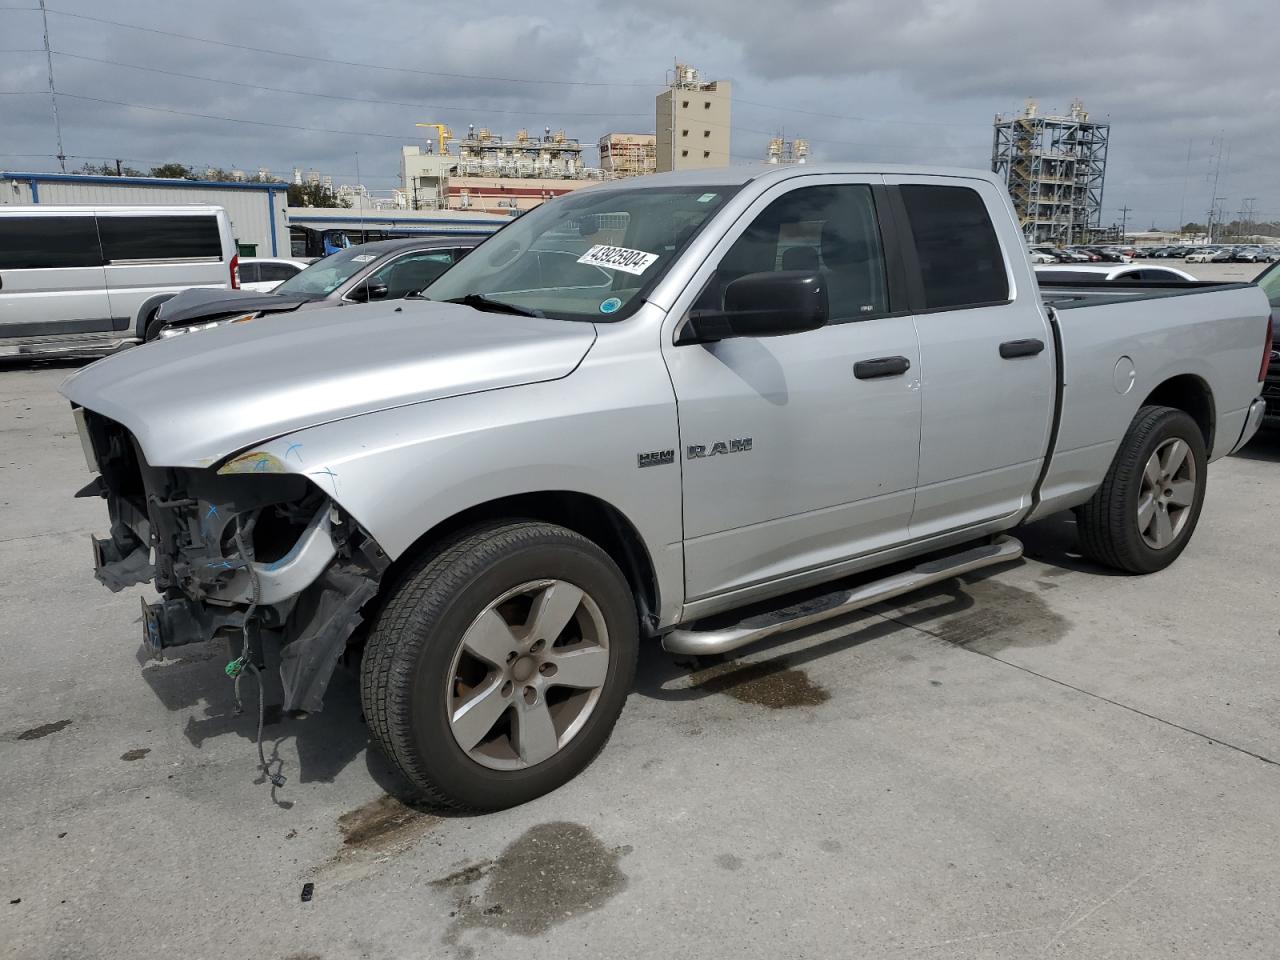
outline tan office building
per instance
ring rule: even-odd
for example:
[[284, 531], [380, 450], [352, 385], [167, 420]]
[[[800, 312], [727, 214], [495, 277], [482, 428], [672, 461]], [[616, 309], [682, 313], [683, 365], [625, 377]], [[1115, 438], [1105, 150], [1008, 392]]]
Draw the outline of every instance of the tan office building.
[[730, 166], [731, 84], [726, 81], [703, 82], [695, 68], [677, 64], [673, 85], [656, 98], [656, 168], [660, 172]]

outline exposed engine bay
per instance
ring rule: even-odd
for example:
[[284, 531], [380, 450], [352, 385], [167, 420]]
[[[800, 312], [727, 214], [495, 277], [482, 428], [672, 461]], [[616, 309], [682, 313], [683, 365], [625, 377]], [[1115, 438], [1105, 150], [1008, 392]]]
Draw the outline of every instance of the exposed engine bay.
[[263, 644], [278, 644], [285, 710], [318, 711], [334, 667], [362, 619], [360, 610], [374, 595], [390, 560], [363, 529], [306, 476], [283, 472], [267, 460], [241, 456], [209, 469], [152, 467], [127, 428], [81, 407], [74, 411], [90, 468], [100, 475], [76, 495], [105, 498], [111, 518], [110, 537], [94, 540], [95, 576], [112, 591], [153, 580], [161, 599], [143, 605], [144, 643], [152, 656], [159, 658], [170, 648], [226, 636], [249, 662], [264, 665]]

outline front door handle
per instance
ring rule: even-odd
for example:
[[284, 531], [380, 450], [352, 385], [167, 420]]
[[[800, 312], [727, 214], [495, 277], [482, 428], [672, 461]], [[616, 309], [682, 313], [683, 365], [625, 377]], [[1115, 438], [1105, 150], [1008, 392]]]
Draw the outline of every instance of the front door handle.
[[1008, 359], [1023, 357], [1036, 356], [1044, 350], [1045, 344], [1041, 339], [1026, 339], [1012, 340], [1000, 344], [999, 351], [1001, 358]]
[[906, 357], [894, 356], [856, 362], [853, 367], [854, 375], [857, 379], [864, 380], [895, 376], [905, 374], [910, 368], [910, 362]]

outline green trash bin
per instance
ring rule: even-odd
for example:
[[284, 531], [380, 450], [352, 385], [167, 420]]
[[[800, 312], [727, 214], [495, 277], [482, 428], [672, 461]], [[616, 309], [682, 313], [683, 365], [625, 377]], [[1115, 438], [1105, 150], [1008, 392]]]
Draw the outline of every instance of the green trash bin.
[[237, 241], [237, 250], [240, 257], [257, 257], [257, 243], [246, 243]]

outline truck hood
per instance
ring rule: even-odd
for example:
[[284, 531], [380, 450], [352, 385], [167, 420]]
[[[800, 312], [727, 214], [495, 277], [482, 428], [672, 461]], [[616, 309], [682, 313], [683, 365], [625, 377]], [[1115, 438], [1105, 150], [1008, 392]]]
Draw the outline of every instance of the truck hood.
[[162, 305], [159, 316], [166, 325], [182, 325], [216, 319], [224, 316], [254, 312], [283, 312], [293, 310], [314, 300], [301, 296], [239, 290], [192, 288], [180, 292]]
[[160, 466], [206, 467], [251, 445], [324, 423], [420, 402], [565, 377], [577, 367], [596, 338], [593, 324], [482, 312], [461, 305], [413, 300], [279, 315], [156, 341], [106, 358], [76, 372], [63, 383], [60, 391], [71, 401], [122, 424], [134, 434], [149, 464]]

